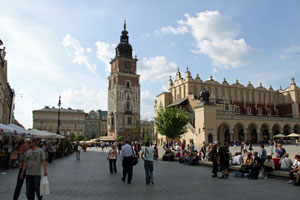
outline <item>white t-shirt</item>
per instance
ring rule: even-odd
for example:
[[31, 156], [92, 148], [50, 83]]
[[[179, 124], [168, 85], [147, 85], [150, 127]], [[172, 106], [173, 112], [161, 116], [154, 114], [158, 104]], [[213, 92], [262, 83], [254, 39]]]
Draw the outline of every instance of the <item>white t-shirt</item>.
[[300, 168], [300, 161], [299, 163], [296, 159], [293, 164], [293, 166]]
[[238, 156], [234, 156], [233, 159], [232, 164], [235, 165], [240, 165], [241, 163], [240, 162], [241, 158], [240, 160], [241, 156], [242, 155], [236, 155]]

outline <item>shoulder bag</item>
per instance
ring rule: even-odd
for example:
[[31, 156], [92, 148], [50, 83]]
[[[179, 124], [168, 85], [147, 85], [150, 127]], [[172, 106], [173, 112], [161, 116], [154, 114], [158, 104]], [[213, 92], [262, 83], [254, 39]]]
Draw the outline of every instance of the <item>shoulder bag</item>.
[[138, 164], [138, 160], [135, 155], [132, 147], [131, 146], [133, 155], [132, 165], [134, 166]]

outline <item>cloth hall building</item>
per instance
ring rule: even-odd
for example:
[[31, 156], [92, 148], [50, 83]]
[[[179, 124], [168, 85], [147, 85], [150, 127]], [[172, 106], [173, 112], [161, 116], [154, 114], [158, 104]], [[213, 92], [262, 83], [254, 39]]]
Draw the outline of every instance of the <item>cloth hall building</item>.
[[[253, 143], [266, 142], [273, 139], [273, 136], [280, 133], [286, 135], [294, 132], [300, 134], [300, 121], [299, 117], [300, 107], [300, 89], [296, 84], [293, 77], [290, 85], [285, 89], [274, 90], [271, 85], [268, 90], [261, 85], [255, 88], [250, 81], [246, 87], [237, 81], [233, 84], [229, 84], [226, 79], [221, 83], [214, 80], [212, 76], [208, 81], [202, 81], [197, 73], [196, 78], [192, 78], [191, 74], [187, 68], [184, 78], [178, 69], [175, 80], [169, 79], [169, 87], [168, 91], [157, 95], [154, 107], [155, 111], [155, 115], [160, 107], [166, 107], [179, 106], [185, 110], [190, 115], [190, 121], [187, 126], [187, 132], [180, 138], [188, 143], [192, 142], [199, 146], [204, 142], [209, 142], [218, 141], [223, 143], [225, 141], [231, 142], [236, 141], [248, 141]], [[200, 92], [204, 89], [210, 94], [209, 103], [202, 102], [199, 97]], [[157, 143], [161, 144], [166, 141], [166, 137], [156, 132]]]

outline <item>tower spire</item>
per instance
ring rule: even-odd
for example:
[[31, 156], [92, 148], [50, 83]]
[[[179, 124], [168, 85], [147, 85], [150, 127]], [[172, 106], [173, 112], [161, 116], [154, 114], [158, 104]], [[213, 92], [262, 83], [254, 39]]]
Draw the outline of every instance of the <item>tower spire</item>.
[[124, 32], [126, 29], [126, 19], [124, 19]]

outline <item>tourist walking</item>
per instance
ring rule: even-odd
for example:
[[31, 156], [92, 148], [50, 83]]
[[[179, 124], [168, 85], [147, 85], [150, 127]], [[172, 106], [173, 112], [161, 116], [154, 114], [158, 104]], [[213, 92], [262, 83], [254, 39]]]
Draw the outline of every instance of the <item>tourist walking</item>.
[[260, 148], [259, 154], [258, 154], [263, 164], [265, 161], [267, 156], [267, 152], [264, 148], [264, 144], [261, 144], [260, 146], [261, 150]]
[[218, 167], [218, 153], [220, 145], [221, 144], [218, 143], [214, 144], [214, 145], [211, 151], [211, 160], [213, 164], [212, 173], [212, 177], [217, 177]]
[[117, 169], [116, 164], [117, 158], [118, 152], [117, 154], [116, 146], [114, 145], [112, 145], [110, 150], [109, 150], [107, 159], [109, 160], [109, 166], [110, 172], [111, 174], [114, 173], [112, 172], [117, 173]]
[[203, 143], [203, 147], [202, 145], [200, 152], [201, 150], [202, 156], [203, 161], [206, 157], [206, 155], [207, 149], [205, 143]]
[[230, 158], [229, 145], [227, 141], [226, 143], [225, 141], [224, 146], [221, 147], [219, 151], [218, 157], [218, 161], [220, 165], [222, 172], [222, 176], [219, 178], [228, 178], [228, 171]]
[[50, 143], [48, 147], [48, 162], [51, 163], [52, 163], [53, 158], [54, 154], [54, 147], [52, 143]]
[[120, 155], [121, 159], [122, 159], [123, 173], [122, 181], [125, 182], [127, 176], [127, 180], [128, 184], [131, 184], [133, 171], [133, 163], [132, 165], [134, 154], [133, 149], [130, 144], [129, 146], [129, 141], [126, 141], [124, 146], [122, 147]]
[[22, 177], [22, 180], [20, 175], [21, 175], [23, 168], [24, 160], [25, 162], [26, 152], [28, 151], [29, 147], [29, 143], [30, 139], [28, 139], [23, 142], [21, 152], [18, 156], [19, 170], [18, 176], [17, 179], [17, 186], [16, 184], [13, 200], [18, 200], [22, 187], [23, 183], [24, 183], [24, 179]]
[[147, 142], [146, 141], [145, 146], [142, 150], [141, 158], [144, 160], [144, 167], [145, 171], [146, 185], [153, 184], [154, 184], [153, 173], [153, 165], [154, 149], [151, 147], [149, 142]]
[[78, 141], [75, 145], [74, 149], [76, 153], [76, 160], [80, 160], [80, 155], [81, 147]]
[[158, 149], [157, 144], [155, 144], [154, 149], [154, 158], [156, 161], [159, 156], [158, 155]]
[[271, 154], [272, 156], [274, 152], [274, 148], [273, 143], [274, 142], [270, 141], [270, 148]]
[[44, 176], [47, 176], [47, 169], [44, 150], [38, 147], [37, 147], [35, 138], [31, 138], [29, 144], [31, 148], [27, 151], [24, 163], [22, 172], [20, 176], [21, 179], [23, 179], [26, 171], [26, 195], [28, 200], [34, 200], [35, 198], [35, 194], [37, 195], [38, 199], [38, 200], [42, 200], [42, 196], [40, 196], [40, 192], [41, 172], [41, 164], [43, 165], [44, 171]]

